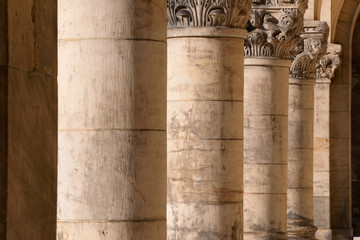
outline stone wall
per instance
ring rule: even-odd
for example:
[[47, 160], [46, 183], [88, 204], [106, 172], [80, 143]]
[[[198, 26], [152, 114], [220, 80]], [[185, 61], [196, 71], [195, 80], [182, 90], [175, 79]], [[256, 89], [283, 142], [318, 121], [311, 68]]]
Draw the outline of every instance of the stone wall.
[[7, 5], [6, 1], [1, 1], [0, 6], [0, 62], [1, 66], [0, 71], [0, 192], [0, 239], [5, 239], [6, 235], [6, 214], [7, 192], [7, 131], [8, 123], [7, 119], [8, 93], [8, 73], [7, 64], [8, 56], [7, 45], [8, 47], [7, 38]]
[[352, 103], [351, 107], [352, 111], [351, 122], [352, 127], [351, 130], [351, 160], [352, 167], [351, 171], [352, 189], [352, 225], [354, 232], [354, 236], [360, 236], [360, 81], [360, 77], [358, 73], [354, 74], [353, 72], [352, 93]]
[[0, 217], [4, 220], [6, 208], [6, 228], [3, 221], [0, 221], [0, 239], [15, 240], [21, 239], [42, 240], [54, 239], [56, 227], [56, 194], [57, 114], [57, 85], [56, 81], [57, 69], [57, 45], [56, 41], [57, 1], [37, 0], [28, 1], [16, 0], [10, 1], [3, 1], [0, 5], [1, 12], [0, 35], [2, 44], [0, 49], [1, 75], [1, 92], [0, 96], [1, 112], [0, 117], [2, 134], [0, 168], [2, 169], [0, 186], [1, 192], [0, 203], [2, 211]]

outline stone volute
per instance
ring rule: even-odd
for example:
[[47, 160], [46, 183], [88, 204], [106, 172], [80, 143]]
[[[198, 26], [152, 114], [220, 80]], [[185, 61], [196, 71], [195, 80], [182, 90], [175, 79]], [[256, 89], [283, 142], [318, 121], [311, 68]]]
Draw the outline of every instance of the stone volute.
[[315, 76], [317, 80], [320, 79], [333, 79], [335, 74], [335, 70], [340, 66], [341, 62], [340, 53], [341, 55], [341, 45], [335, 44], [329, 44], [327, 48], [326, 54], [323, 56], [316, 66], [316, 71]]
[[290, 78], [305, 79], [315, 79], [315, 75], [321, 75], [322, 67], [323, 65], [326, 70], [327, 61], [331, 62], [331, 57], [326, 57], [327, 47], [328, 46], [327, 41], [329, 33], [329, 28], [326, 22], [316, 21], [306, 21], [304, 25], [303, 31], [300, 35], [301, 39], [297, 46], [291, 50], [291, 56], [292, 64], [290, 68]]
[[252, 0], [253, 4], [251, 12], [251, 19], [247, 25], [248, 34], [245, 43], [245, 57], [273, 57], [277, 58], [288, 59], [292, 48], [300, 41], [299, 35], [303, 29], [303, 17], [305, 10], [307, 7], [307, 0]]
[[244, 28], [247, 21], [248, 21], [251, 3], [251, 0], [167, 0], [168, 28], [185, 27], [221, 27]]

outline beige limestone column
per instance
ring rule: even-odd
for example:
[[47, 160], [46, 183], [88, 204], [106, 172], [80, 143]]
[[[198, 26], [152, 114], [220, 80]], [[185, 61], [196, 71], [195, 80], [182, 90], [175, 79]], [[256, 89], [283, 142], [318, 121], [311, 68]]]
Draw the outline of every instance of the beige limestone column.
[[288, 118], [287, 114], [288, 88], [288, 76], [290, 64], [290, 60], [274, 59], [253, 59], [249, 58], [245, 60], [244, 111], [245, 116], [244, 121], [244, 239], [252, 240], [257, 239], [287, 239], [286, 226], [286, 194], [287, 158], [287, 127]]
[[58, 21], [59, 83], [58, 180], [58, 217], [57, 232], [59, 240], [97, 240], [101, 239], [132, 240], [166, 240], [166, 0], [123, 0], [119, 1], [107, 0], [99, 1], [63, 0], [58, 2]]
[[313, 163], [314, 129], [314, 86], [315, 82], [316, 68], [322, 57], [326, 53], [327, 41], [329, 29], [326, 22], [314, 21], [305, 21], [303, 33], [301, 35], [302, 40], [292, 52], [294, 57], [290, 71], [289, 94], [289, 121], [288, 125], [289, 129], [288, 152], [288, 201], [287, 207], [289, 239], [315, 239], [315, 233], [317, 228], [314, 226], [313, 215]]
[[341, 50], [341, 46], [336, 44], [328, 44], [327, 53], [321, 60], [317, 67], [315, 91], [314, 92], [315, 97], [314, 106], [315, 115], [314, 122], [314, 224], [318, 229], [316, 233], [316, 238], [323, 240], [333, 240], [333, 235], [331, 227], [330, 180], [330, 92], [331, 80], [334, 76], [334, 72], [340, 63], [339, 55]]
[[303, 29], [303, 16], [306, 5], [306, 1], [300, 1], [296, 4], [290, 4], [286, 2], [271, 1], [271, 6], [260, 1], [253, 0], [251, 24], [245, 45], [245, 57], [244, 106], [244, 239], [248, 240], [273, 239], [287, 239], [287, 171], [288, 119], [288, 91], [290, 58], [290, 49], [298, 41], [298, 35]]
[[314, 130], [314, 224], [318, 229], [316, 233], [316, 239], [332, 240], [330, 212], [330, 137], [330, 86], [331, 80], [326, 78], [321, 78], [316, 80], [315, 90], [314, 93], [315, 97], [314, 106], [315, 115]]
[[243, 214], [243, 159], [242, 155], [243, 145], [243, 72], [244, 51], [243, 46], [246, 33], [244, 27], [249, 15], [251, 2], [247, 0], [240, 0], [232, 1], [232, 5], [228, 5], [224, 2], [212, 1], [198, 1], [193, 5], [189, 3], [183, 4], [177, 0], [169, 0], [168, 5], [168, 105], [167, 121], [168, 127], [168, 188], [167, 211], [167, 228], [168, 240], [214, 240], [227, 239], [242, 240]]
[[287, 209], [289, 239], [315, 239], [314, 235], [316, 231], [313, 222], [313, 150], [314, 96], [314, 89], [315, 79], [300, 79], [291, 77], [289, 87], [289, 118], [288, 131], [289, 129], [288, 156], [288, 211]]

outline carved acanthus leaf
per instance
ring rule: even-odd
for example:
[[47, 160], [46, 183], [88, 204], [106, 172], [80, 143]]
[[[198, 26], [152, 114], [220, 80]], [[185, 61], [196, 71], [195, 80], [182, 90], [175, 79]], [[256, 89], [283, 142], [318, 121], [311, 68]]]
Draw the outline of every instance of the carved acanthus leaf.
[[302, 34], [300, 35], [301, 39], [300, 43], [295, 47], [291, 50], [292, 64], [290, 70], [290, 78], [300, 78], [313, 79], [315, 78], [317, 65], [322, 57], [326, 54], [327, 45], [327, 41], [329, 33], [329, 28], [326, 22], [316, 21], [306, 21], [304, 24], [304, 29]]
[[168, 28], [181, 27], [204, 27], [219, 26], [240, 28], [244, 28], [249, 17], [251, 6], [251, 0], [167, 0], [167, 6]]
[[300, 40], [299, 34], [302, 32], [303, 26], [303, 17], [307, 4], [307, 0], [253, 0], [253, 6], [251, 12], [251, 19], [247, 26], [248, 32], [248, 36], [245, 42], [245, 57], [268, 57], [289, 58], [290, 52], [293, 47], [297, 45]]
[[326, 55], [321, 58], [316, 67], [316, 79], [322, 79], [326, 78], [327, 79], [331, 79], [333, 78], [335, 74], [335, 70], [340, 66], [341, 62], [340, 56], [341, 52], [341, 45], [335, 44], [329, 44], [328, 46]]

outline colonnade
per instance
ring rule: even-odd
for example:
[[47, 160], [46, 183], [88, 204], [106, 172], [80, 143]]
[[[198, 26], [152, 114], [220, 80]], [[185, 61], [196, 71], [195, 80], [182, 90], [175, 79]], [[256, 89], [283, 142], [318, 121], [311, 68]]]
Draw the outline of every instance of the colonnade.
[[320, 59], [326, 53], [327, 27], [323, 22], [309, 22], [304, 26], [303, 16], [307, 5], [306, 1], [280, 1], [238, 0], [225, 1], [175, 0], [157, 0], [91, 1], [86, 6], [80, 1], [59, 1], [59, 84], [58, 223], [58, 240], [93, 239], [125, 239], [174, 240], [195, 239], [199, 240], [220, 239], [244, 240], [265, 239], [315, 239], [316, 224], [313, 220], [313, 200], [315, 195], [313, 181], [314, 120], [314, 98], [315, 77], [321, 68]]

